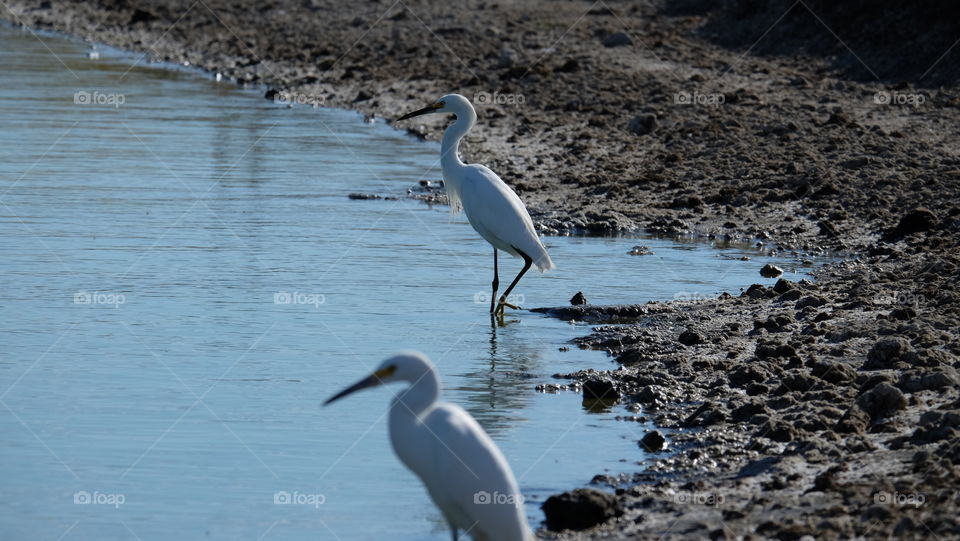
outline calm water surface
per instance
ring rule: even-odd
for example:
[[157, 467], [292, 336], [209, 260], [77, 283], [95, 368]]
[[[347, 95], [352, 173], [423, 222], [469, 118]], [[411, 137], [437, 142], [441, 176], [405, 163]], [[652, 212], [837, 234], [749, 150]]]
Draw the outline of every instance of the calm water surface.
[[[575, 393], [536, 394], [532, 387], [558, 372], [613, 366], [601, 352], [558, 349], [588, 329], [525, 312], [504, 328], [492, 328], [486, 313], [492, 251], [463, 219], [414, 201], [349, 201], [350, 192], [398, 193], [422, 179], [439, 179], [438, 149], [348, 111], [282, 107], [261, 99], [262, 91], [246, 91], [192, 72], [149, 65], [138, 57], [104, 49], [91, 61], [84, 43], [0, 26], [0, 256], [3, 260], [0, 346], [0, 537], [7, 539], [447, 539], [448, 533], [421, 486], [392, 455], [386, 432], [387, 390], [368, 391], [323, 409], [320, 402], [402, 348], [418, 348], [433, 358], [442, 372], [446, 399], [462, 404], [479, 419], [509, 458], [523, 490], [531, 523], [541, 522], [540, 503], [550, 494], [585, 484], [599, 471], [633, 471], [644, 458], [636, 443], [648, 426], [613, 420], [622, 409], [588, 414]], [[615, 238], [546, 238], [558, 270], [542, 276], [531, 272], [517, 290], [525, 306], [563, 305], [579, 289], [594, 303], [669, 299], [679, 294], [716, 294], [764, 281], [756, 272], [765, 260], [745, 249], [671, 240]], [[656, 254], [637, 258], [626, 254], [638, 242], [650, 246]], [[517, 260], [501, 259], [502, 281], [520, 269]]]

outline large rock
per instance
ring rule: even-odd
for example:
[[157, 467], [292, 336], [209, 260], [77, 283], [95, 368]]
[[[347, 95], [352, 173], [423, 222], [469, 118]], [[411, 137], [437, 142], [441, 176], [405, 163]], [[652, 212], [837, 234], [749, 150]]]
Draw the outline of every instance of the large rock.
[[603, 523], [622, 514], [624, 509], [613, 495], [588, 488], [580, 488], [571, 491], [549, 497], [541, 507], [545, 514], [547, 528], [552, 531], [571, 530], [583, 530]]
[[884, 240], [896, 240], [915, 233], [927, 231], [936, 228], [938, 224], [938, 219], [930, 210], [923, 208], [918, 208], [903, 215], [896, 227], [885, 235]]
[[868, 370], [887, 369], [892, 368], [900, 361], [904, 361], [912, 364], [917, 361], [917, 355], [906, 339], [899, 337], [890, 337], [881, 339], [874, 344], [869, 351], [867, 357], [867, 361], [862, 368]]
[[901, 391], [888, 383], [884, 382], [877, 385], [866, 392], [857, 399], [856, 404], [859, 407], [870, 416], [872, 422], [876, 422], [877, 420], [891, 415], [897, 411], [905, 408], [907, 404], [907, 400]]

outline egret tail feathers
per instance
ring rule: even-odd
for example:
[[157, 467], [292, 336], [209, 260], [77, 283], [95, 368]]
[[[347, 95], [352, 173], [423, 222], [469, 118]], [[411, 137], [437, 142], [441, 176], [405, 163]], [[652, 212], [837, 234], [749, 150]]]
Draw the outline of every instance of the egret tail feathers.
[[534, 263], [540, 272], [545, 272], [554, 269], [555, 265], [547, 252], [544, 247], [538, 257], [534, 259]]

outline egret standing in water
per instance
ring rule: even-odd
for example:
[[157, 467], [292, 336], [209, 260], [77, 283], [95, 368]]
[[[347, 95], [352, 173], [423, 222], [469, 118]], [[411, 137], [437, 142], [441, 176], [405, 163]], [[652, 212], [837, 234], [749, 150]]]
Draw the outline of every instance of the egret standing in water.
[[432, 363], [424, 355], [414, 352], [406, 352], [387, 359], [369, 376], [328, 399], [326, 405], [356, 391], [393, 382], [405, 382], [411, 385], [396, 395], [389, 409], [389, 436], [395, 452], [402, 462], [420, 478], [451, 528], [452, 538], [456, 541], [461, 529], [478, 541], [533, 541], [534, 537], [527, 523], [522, 504], [523, 500], [509, 465], [499, 449], [471, 415], [456, 405], [438, 402], [440, 387], [437, 373]]
[[[533, 263], [542, 273], [555, 267], [536, 232], [526, 207], [514, 191], [495, 173], [485, 166], [477, 164], [463, 164], [458, 155], [459, 142], [474, 125], [477, 117], [473, 106], [464, 96], [457, 94], [448, 94], [429, 106], [402, 116], [398, 121], [433, 113], [450, 113], [456, 115], [456, 121], [447, 128], [443, 136], [441, 150], [441, 166], [445, 186], [452, 212], [463, 210], [474, 229], [493, 246], [494, 260], [494, 274], [490, 310], [491, 314], [502, 316], [504, 307], [519, 308], [507, 302], [509, 294]], [[523, 259], [525, 265], [495, 305], [499, 282], [497, 264], [498, 249]]]

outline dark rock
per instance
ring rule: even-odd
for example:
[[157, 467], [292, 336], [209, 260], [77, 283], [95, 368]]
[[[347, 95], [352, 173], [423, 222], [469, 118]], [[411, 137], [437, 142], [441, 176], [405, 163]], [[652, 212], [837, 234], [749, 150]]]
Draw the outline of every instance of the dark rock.
[[687, 196], [677, 196], [670, 204], [670, 208], [676, 209], [687, 208], [697, 208], [704, 205], [704, 201], [699, 196], [693, 195]]
[[794, 357], [798, 354], [793, 346], [785, 344], [769, 343], [764, 343], [762, 344], [758, 344], [755, 350], [755, 354], [759, 359], [774, 358], [789, 358]]
[[555, 72], [564, 73], [572, 73], [577, 71], [581, 68], [579, 62], [575, 59], [569, 59], [560, 66], [554, 69]]
[[353, 101], [355, 103], [363, 101], [370, 100], [373, 96], [369, 93], [361, 89], [356, 96]]
[[755, 435], [759, 438], [765, 437], [777, 442], [789, 442], [794, 440], [797, 434], [796, 430], [790, 425], [778, 420], [769, 420], [766, 424], [762, 425]]
[[541, 507], [545, 514], [547, 528], [552, 531], [571, 530], [582, 530], [596, 526], [623, 514], [623, 509], [614, 495], [587, 488], [581, 488], [568, 492], [551, 496], [545, 501]]
[[584, 399], [605, 400], [618, 400], [621, 395], [616, 385], [616, 382], [611, 378], [594, 377], [583, 382], [582, 386]]
[[679, 335], [678, 340], [681, 343], [688, 346], [699, 344], [704, 342], [704, 337], [699, 333], [695, 331], [690, 330], [686, 330]]
[[938, 219], [930, 210], [923, 208], [919, 208], [909, 212], [902, 217], [896, 227], [885, 235], [884, 239], [889, 241], [896, 240], [915, 233], [927, 231], [935, 228], [938, 224]]
[[868, 414], [873, 422], [888, 416], [906, 407], [907, 403], [906, 398], [900, 390], [888, 383], [880, 383], [859, 397], [855, 404]]
[[870, 415], [858, 406], [853, 406], [837, 423], [833, 430], [842, 434], [861, 434], [866, 432], [870, 425], [871, 420]]
[[645, 404], [657, 401], [662, 401], [666, 398], [662, 388], [656, 385], [647, 385], [641, 389], [633, 398], [640, 403], [644, 403]]
[[795, 308], [799, 310], [804, 308], [808, 306], [819, 307], [824, 305], [828, 302], [825, 298], [815, 295], [808, 295], [800, 298], [795, 305]]
[[152, 13], [136, 7], [130, 19], [128, 24], [132, 25], [143, 22], [148, 23], [153, 21], [157, 19], [158, 17]]
[[642, 245], [635, 245], [628, 253], [628, 255], [639, 256], [646, 255], [650, 255], [654, 253], [649, 247]]
[[774, 265], [768, 263], [761, 268], [760, 273], [762, 276], [771, 278], [780, 276], [783, 272], [782, 269]]
[[645, 135], [653, 132], [656, 128], [658, 124], [656, 115], [652, 114], [641, 114], [631, 119], [628, 125], [628, 130], [632, 133], [638, 135]]
[[617, 32], [606, 35], [601, 41], [604, 46], [609, 48], [613, 47], [628, 46], [633, 44], [632, 39], [624, 32]]
[[640, 441], [639, 444], [641, 448], [648, 452], [656, 452], [662, 450], [666, 441], [664, 437], [660, 432], [655, 430], [647, 433], [645, 435]]
[[802, 292], [798, 289], [793, 289], [785, 292], [779, 296], [779, 300], [784, 302], [791, 301], [795, 301], [802, 297]]
[[911, 307], [905, 307], [901, 308], [896, 308], [892, 310], [888, 315], [889, 319], [905, 321], [912, 319], [917, 316], [917, 312]]
[[742, 295], [753, 299], [762, 298], [767, 296], [768, 288], [767, 288], [761, 284], [752, 284]]
[[835, 476], [843, 468], [835, 466], [819, 474], [815, 477], [813, 490], [824, 492], [837, 491], [838, 487], [836, 483]]
[[792, 290], [796, 290], [798, 286], [793, 282], [780, 278], [773, 287], [774, 292], [778, 294], [782, 294]]
[[750, 419], [755, 415], [759, 415], [760, 414], [769, 416], [772, 412], [762, 401], [757, 400], [753, 400], [742, 405], [732, 410], [731, 417], [734, 421], [746, 421]]
[[749, 383], [758, 382], [762, 382], [768, 378], [769, 374], [756, 366], [746, 365], [742, 365], [737, 367], [727, 375], [731, 386], [736, 387], [741, 387]]
[[833, 384], [844, 384], [853, 381], [856, 377], [856, 372], [849, 366], [843, 363], [827, 361], [817, 363], [811, 367], [811, 374], [816, 377]]
[[906, 339], [899, 337], [888, 337], [879, 340], [872, 346], [868, 353], [866, 363], [862, 366], [866, 370], [875, 370], [892, 368], [901, 360], [913, 364], [917, 359], [917, 355]]
[[902, 374], [897, 384], [898, 388], [905, 392], [910, 393], [918, 392], [926, 390], [936, 390], [951, 386], [956, 384], [950, 376], [940, 370], [935, 372], [923, 373], [914, 372]]
[[570, 304], [575, 306], [589, 304], [586, 298], [582, 292], [577, 292], [570, 300]]
[[[818, 232], [819, 236], [824, 236], [832, 238], [839, 236], [839, 232], [834, 224], [828, 220], [821, 220], [818, 224], [819, 229]], [[823, 189], [819, 191], [818, 190], [817, 194], [822, 194], [824, 190]]]

